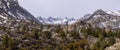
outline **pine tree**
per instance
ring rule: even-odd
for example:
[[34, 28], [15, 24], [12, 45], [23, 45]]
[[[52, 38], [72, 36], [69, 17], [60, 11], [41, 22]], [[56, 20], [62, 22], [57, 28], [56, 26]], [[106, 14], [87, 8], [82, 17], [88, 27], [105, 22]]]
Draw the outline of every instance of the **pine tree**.
[[3, 39], [3, 43], [2, 44], [5, 49], [15, 50], [17, 48], [14, 40], [7, 35], [5, 35]]
[[52, 33], [48, 31], [46, 31], [42, 34], [44, 38], [50, 39], [52, 35]]
[[38, 39], [39, 37], [39, 29], [35, 29], [35, 27], [32, 32], [33, 36], [33, 38]]
[[3, 43], [2, 43], [5, 48], [8, 48], [8, 43], [9, 39], [8, 35], [5, 35], [3, 38]]

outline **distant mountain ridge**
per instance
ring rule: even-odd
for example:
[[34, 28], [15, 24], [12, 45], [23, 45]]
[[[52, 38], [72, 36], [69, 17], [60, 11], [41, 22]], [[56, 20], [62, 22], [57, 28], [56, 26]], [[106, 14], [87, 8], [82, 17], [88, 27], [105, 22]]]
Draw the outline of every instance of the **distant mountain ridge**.
[[[72, 24], [75, 23], [77, 20], [73, 18], [67, 18], [66, 16], [65, 18], [59, 18], [59, 17], [58, 18], [49, 17], [49, 18], [42, 18], [42, 17], [37, 17], [36, 19], [34, 16], [27, 11], [27, 10], [20, 6], [18, 2], [18, 0], [0, 0], [0, 18], [5, 20], [1, 20], [1, 22], [0, 22], [1, 24], [4, 23], [4, 22], [7, 23], [7, 22], [5, 22], [5, 21], [11, 20], [11, 19], [14, 19], [14, 20], [26, 20], [26, 21], [35, 21], [36, 23], [40, 23], [40, 24], [66, 24], [67, 22], [68, 24]], [[11, 19], [8, 19], [8, 18], [11, 18]], [[3, 22], [4, 21], [4, 22]]]
[[56, 17], [58, 18], [50, 17], [46, 18], [38, 17], [37, 18], [41, 23], [46, 24], [67, 24], [65, 23], [71, 24], [75, 23], [77, 20], [78, 19], [64, 17], [65, 18]]
[[33, 21], [37, 23], [46, 24], [73, 24], [79, 21], [85, 21], [83, 22], [88, 23], [92, 25], [92, 27], [106, 28], [115, 29], [120, 29], [120, 11], [112, 12], [114, 11], [105, 11], [101, 9], [96, 10], [96, 11], [91, 14], [86, 14], [84, 17], [80, 18], [80, 20], [77, 19], [64, 17], [65, 18], [58, 17], [56, 18], [52, 17], [44, 18], [40, 17], [36, 17], [36, 18], [25, 9], [19, 5], [18, 0], [0, 0], [0, 24], [8, 23], [8, 22], [13, 20], [16, 21], [21, 20], [25, 20], [27, 22], [29, 21]]

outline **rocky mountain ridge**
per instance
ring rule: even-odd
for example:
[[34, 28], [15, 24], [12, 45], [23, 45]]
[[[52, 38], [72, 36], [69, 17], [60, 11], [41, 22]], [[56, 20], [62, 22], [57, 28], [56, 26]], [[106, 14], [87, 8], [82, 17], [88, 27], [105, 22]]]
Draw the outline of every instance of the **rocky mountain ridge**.
[[38, 17], [36, 18], [43, 24], [72, 24], [78, 21], [76, 20], [78, 19], [70, 18], [66, 18], [68, 17], [63, 18], [57, 17], [58, 18], [50, 17], [46, 18]]
[[[120, 19], [119, 12], [115, 13], [111, 11], [109, 12], [110, 11], [105, 11], [101, 9], [97, 10], [92, 14], [89, 14], [79, 20], [82, 21], [83, 21], [87, 23], [91, 24], [92, 27], [107, 28], [112, 29], [120, 29]], [[87, 17], [87, 18], [86, 19], [86, 17]]]
[[13, 19], [18, 20], [22, 20], [20, 19], [25, 20], [29, 20], [34, 21], [38, 23], [40, 23], [36, 18], [25, 9], [19, 5], [18, 0], [0, 0], [0, 18], [2, 18], [6, 19], [10, 17]]
[[[84, 16], [86, 17], [81, 18], [77, 23], [76, 20], [77, 19], [71, 18], [56, 18], [50, 17], [46, 19], [41, 17], [38, 17], [37, 19], [33, 16], [26, 10], [19, 5], [17, 0], [0, 0], [0, 50], [72, 50], [104, 50], [105, 48], [109, 50], [112, 48], [110, 47], [114, 48], [114, 46], [119, 46], [115, 44], [115, 37], [116, 38], [120, 39], [120, 31], [112, 32], [112, 30], [106, 31], [107, 30], [103, 28], [115, 29], [119, 29], [119, 25], [120, 17], [118, 14], [120, 13], [117, 13], [117, 15], [110, 12], [109, 13], [100, 9], [100, 10], [95, 11], [93, 14], [88, 14]], [[43, 25], [44, 23], [53, 24], [60, 24], [60, 25]], [[64, 24], [70, 24], [70, 25], [61, 25], [61, 24], [61, 23]], [[72, 24], [69, 23], [76, 22]], [[37, 24], [39, 23], [43, 23], [42, 24]], [[114, 44], [116, 45], [112, 45]], [[118, 48], [120, 47], [116, 47]], [[98, 27], [100, 28], [97, 28]], [[103, 29], [100, 29], [101, 28]]]

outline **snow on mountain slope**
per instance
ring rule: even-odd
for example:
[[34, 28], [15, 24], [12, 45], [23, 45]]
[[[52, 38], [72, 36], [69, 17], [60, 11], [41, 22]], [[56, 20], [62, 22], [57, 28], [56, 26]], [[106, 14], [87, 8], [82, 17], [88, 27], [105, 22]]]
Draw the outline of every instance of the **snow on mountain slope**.
[[84, 20], [89, 18], [91, 14], [88, 14], [84, 15], [84, 17], [80, 18], [80, 20]]
[[3, 17], [6, 18], [4, 16], [6, 15], [3, 15], [3, 13], [7, 15], [6, 17], [7, 19], [7, 16], [10, 16], [16, 19], [20, 19], [21, 20], [22, 19], [27, 20], [31, 20], [36, 22], [39, 23], [39, 21], [31, 14], [25, 9], [19, 5], [18, 0], [0, 0], [0, 14], [2, 19]]
[[[120, 29], [119, 25], [120, 27], [120, 12], [119, 11], [115, 12], [111, 11], [105, 11], [101, 9], [100, 9], [98, 10], [97, 10], [94, 12], [89, 16], [88, 17], [88, 18], [83, 17], [82, 20], [83, 21], [92, 25], [92, 27], [96, 27], [105, 28], [116, 29]], [[83, 20], [83, 18], [84, 18], [84, 19]]]
[[8, 18], [1, 15], [0, 16], [1, 18], [6, 19]]
[[120, 12], [118, 11], [115, 12], [111, 11], [106, 11], [106, 13], [113, 15], [120, 16]]
[[37, 18], [41, 23], [46, 24], [68, 24], [66, 23], [71, 24], [72, 24], [76, 22], [77, 20], [73, 18], [66, 18], [68, 17], [62, 18], [57, 17], [59, 18], [48, 17], [48, 18], [37, 17]]

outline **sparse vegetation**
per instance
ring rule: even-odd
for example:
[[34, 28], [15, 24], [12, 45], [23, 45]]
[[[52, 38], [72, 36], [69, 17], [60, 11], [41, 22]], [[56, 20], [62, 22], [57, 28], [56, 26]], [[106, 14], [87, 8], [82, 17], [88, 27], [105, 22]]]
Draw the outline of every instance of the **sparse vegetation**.
[[77, 25], [73, 26], [74, 27], [70, 28], [74, 30], [69, 30], [69, 24], [68, 26], [64, 25], [40, 25], [33, 22], [35, 21], [31, 21], [27, 22], [23, 20], [19, 23], [19, 26], [11, 28], [11, 26], [7, 27], [3, 26], [0, 26], [0, 50], [31, 50], [29, 49], [34, 50], [86, 50], [84, 49], [89, 50], [104, 50], [105, 48], [110, 46], [114, 44], [115, 42], [115, 38], [120, 38], [120, 31], [107, 30], [106, 32], [106, 29], [94, 28], [91, 26], [90, 25], [86, 27], [84, 26], [79, 28]]

